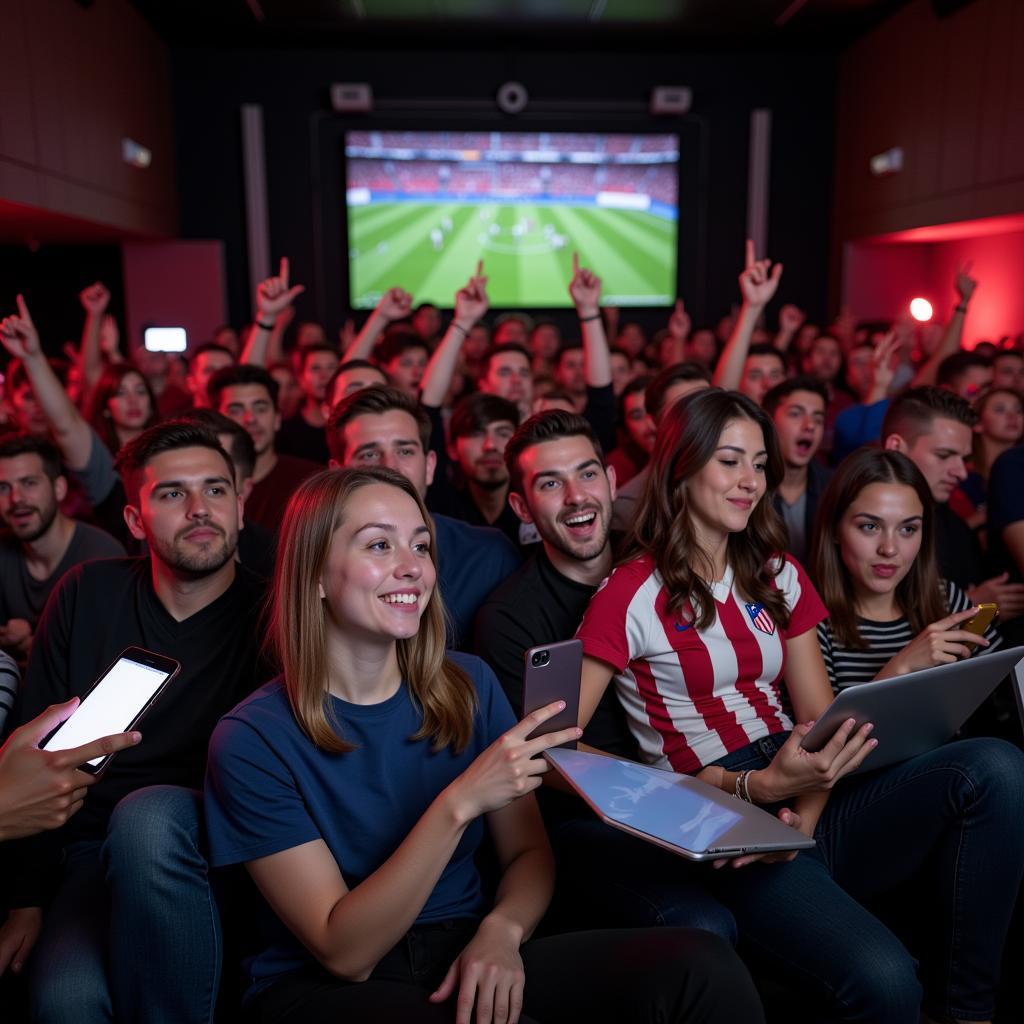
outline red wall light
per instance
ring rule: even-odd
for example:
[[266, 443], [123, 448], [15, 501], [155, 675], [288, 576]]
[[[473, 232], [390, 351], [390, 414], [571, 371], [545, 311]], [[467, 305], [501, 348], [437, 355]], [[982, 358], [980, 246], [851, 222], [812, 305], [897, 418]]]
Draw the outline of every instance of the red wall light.
[[912, 317], [919, 322], [927, 322], [931, 320], [933, 315], [933, 308], [931, 303], [926, 299], [922, 297], [918, 297], [911, 300], [909, 308]]

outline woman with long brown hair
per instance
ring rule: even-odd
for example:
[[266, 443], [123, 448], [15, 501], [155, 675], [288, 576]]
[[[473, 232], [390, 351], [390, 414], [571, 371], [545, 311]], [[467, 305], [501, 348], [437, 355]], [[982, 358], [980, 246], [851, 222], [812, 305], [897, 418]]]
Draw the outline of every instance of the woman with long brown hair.
[[[796, 855], [737, 858], [731, 865], [749, 870], [720, 871], [708, 880], [709, 889], [735, 916], [742, 948], [815, 1005], [816, 1019], [917, 1024], [922, 1007], [937, 1018], [991, 1020], [1003, 942], [1024, 865], [1024, 754], [1001, 741], [966, 741], [880, 772], [852, 775], [874, 747], [869, 724], [855, 732], [850, 718], [823, 750], [812, 755], [799, 742], [833, 698], [815, 630], [828, 613], [802, 568], [784, 551], [782, 526], [770, 498], [783, 473], [772, 422], [758, 406], [740, 394], [712, 388], [681, 398], [663, 417], [646, 487], [623, 560], [594, 596], [577, 635], [585, 646], [580, 723], [585, 726], [609, 682], [613, 683], [647, 762], [687, 773], [769, 809], [818, 840], [815, 849]], [[890, 930], [860, 905], [913, 882], [929, 885], [920, 976], [914, 958]], [[798, 725], [787, 715], [783, 684]]]
[[912, 461], [898, 452], [864, 447], [844, 459], [823, 495], [817, 520], [812, 555], [815, 578], [821, 581], [822, 595], [831, 613], [828, 620], [818, 624], [818, 638], [833, 689], [953, 662], [972, 655], [979, 647], [993, 649], [1002, 641], [993, 626], [982, 639], [960, 627], [977, 612], [969, 599], [953, 581], [940, 580], [934, 548], [934, 507], [928, 483]]
[[[576, 727], [529, 739], [530, 733], [564, 705], [551, 704], [517, 723], [493, 674], [478, 658], [444, 651], [444, 610], [435, 583], [433, 525], [415, 488], [405, 477], [383, 468], [321, 472], [300, 485], [285, 515], [276, 570], [272, 634], [284, 670], [281, 678], [258, 690], [222, 720], [211, 741], [206, 804], [213, 863], [243, 863], [273, 912], [263, 951], [253, 960], [247, 1007], [256, 1021], [352, 1021], [497, 1023], [532, 1020], [665, 1021], [763, 1020], [750, 978], [725, 942], [704, 933], [670, 929], [578, 933], [528, 941], [552, 896], [553, 862], [533, 795], [547, 766], [541, 751], [579, 736]], [[488, 910], [474, 859], [487, 820], [501, 874], [493, 904]]]
[[107, 366], [92, 392], [85, 417], [112, 454], [116, 456], [123, 446], [156, 422], [158, 417], [156, 399], [148, 380], [134, 367], [126, 363], [115, 363]]

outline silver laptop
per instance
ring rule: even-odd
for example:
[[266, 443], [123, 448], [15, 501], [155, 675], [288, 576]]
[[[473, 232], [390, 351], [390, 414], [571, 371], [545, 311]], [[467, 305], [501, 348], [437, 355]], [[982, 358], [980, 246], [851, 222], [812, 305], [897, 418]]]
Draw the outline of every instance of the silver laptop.
[[873, 723], [872, 737], [878, 740], [878, 746], [865, 760], [857, 772], [871, 771], [904, 761], [936, 748], [949, 740], [998, 685], [1024, 658], [1024, 648], [1012, 648], [892, 678], [851, 686], [841, 691], [800, 744], [812, 752], [823, 748], [846, 719], [855, 718], [858, 728], [868, 722]]
[[815, 846], [815, 841], [763, 810], [693, 778], [604, 755], [557, 747], [544, 754], [603, 822], [696, 862], [751, 854], [803, 849]]

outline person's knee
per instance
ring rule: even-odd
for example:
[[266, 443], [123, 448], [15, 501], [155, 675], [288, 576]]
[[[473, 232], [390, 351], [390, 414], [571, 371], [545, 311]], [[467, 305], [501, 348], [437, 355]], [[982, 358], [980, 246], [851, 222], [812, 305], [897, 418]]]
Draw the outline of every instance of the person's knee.
[[201, 797], [197, 792], [180, 787], [161, 785], [136, 790], [122, 799], [112, 813], [104, 846], [104, 857], [108, 865], [114, 867], [123, 862], [155, 862], [198, 849], [202, 827], [202, 812]]
[[1009, 742], [994, 738], [975, 738], [961, 741], [953, 747], [959, 747], [961, 755], [959, 769], [969, 781], [972, 788], [978, 795], [993, 794], [1019, 808], [1024, 804], [1024, 752]]
[[902, 946], [873, 950], [868, 943], [859, 948], [857, 958], [841, 969], [842, 986], [837, 996], [843, 1009], [841, 1020], [877, 1024], [900, 1024], [918, 1019], [923, 992], [918, 976], [916, 962]]

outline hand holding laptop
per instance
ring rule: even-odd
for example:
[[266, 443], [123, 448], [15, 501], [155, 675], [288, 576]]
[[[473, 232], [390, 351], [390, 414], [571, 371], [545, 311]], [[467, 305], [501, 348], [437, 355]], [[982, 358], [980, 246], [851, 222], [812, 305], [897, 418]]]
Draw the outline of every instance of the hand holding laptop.
[[[759, 853], [733, 858], [721, 858], [713, 861], [713, 867], [718, 870], [729, 863], [734, 870], [756, 862], [773, 863], [792, 861], [798, 854], [800, 850], [794, 849], [767, 853]], [[783, 808], [778, 813], [777, 817], [786, 825], [798, 831], [802, 831], [802, 817], [796, 812], [788, 808]]]
[[796, 725], [786, 742], [766, 768], [752, 772], [747, 781], [747, 788], [753, 802], [764, 805], [778, 803], [805, 793], [831, 789], [839, 779], [856, 770], [877, 746], [877, 741], [868, 737], [874, 726], [868, 722], [855, 731], [856, 721], [849, 717], [821, 749], [813, 753], [800, 745], [815, 723], [813, 722]]

